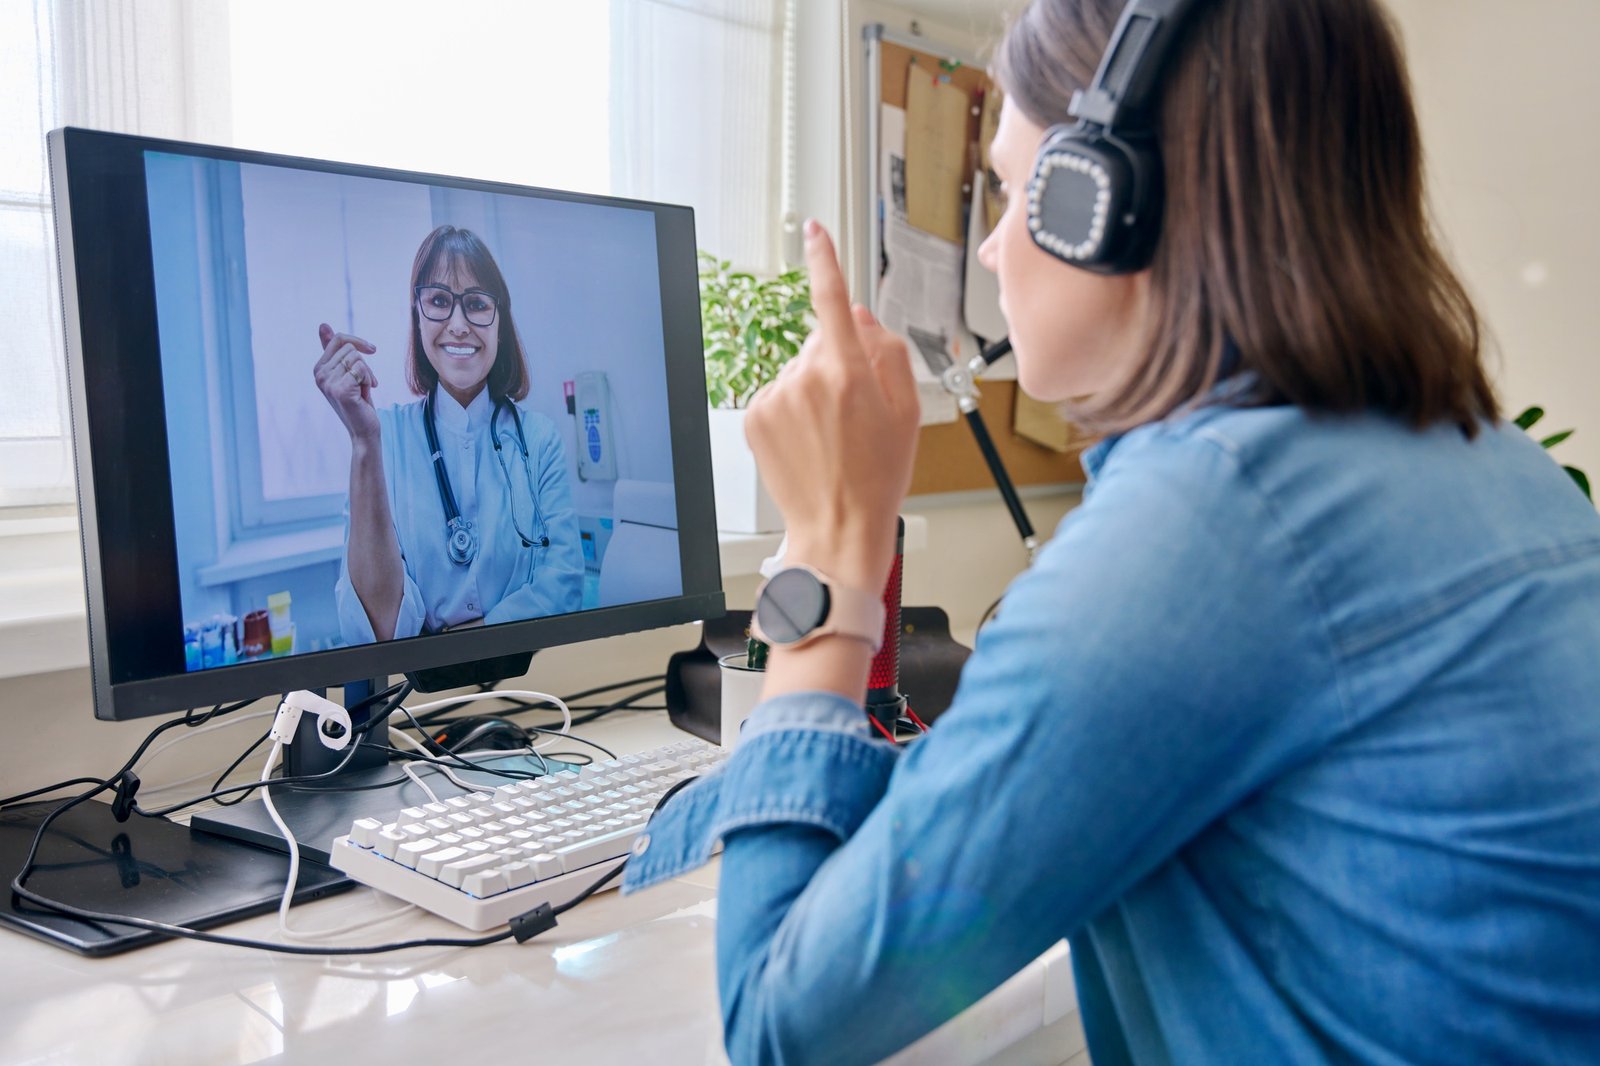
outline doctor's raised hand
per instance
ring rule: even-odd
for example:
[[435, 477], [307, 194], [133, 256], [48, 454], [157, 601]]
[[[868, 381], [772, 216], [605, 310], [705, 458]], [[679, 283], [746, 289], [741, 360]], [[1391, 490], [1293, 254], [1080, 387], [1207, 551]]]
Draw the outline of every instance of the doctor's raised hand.
[[379, 418], [370, 393], [379, 383], [365, 357], [376, 351], [375, 346], [359, 337], [338, 333], [324, 322], [317, 331], [324, 349], [314, 368], [315, 382], [349, 433], [352, 447], [347, 554], [350, 580], [367, 614], [376, 640], [393, 638], [395, 621], [404, 591], [403, 563], [385, 483]]
[[378, 416], [371, 399], [371, 389], [379, 385], [376, 376], [364, 357], [375, 352], [375, 346], [358, 337], [336, 332], [324, 322], [318, 329], [323, 351], [314, 368], [314, 377], [317, 385], [345, 426], [353, 441], [376, 442], [380, 432]]
[[[831, 238], [815, 221], [807, 221], [805, 246], [817, 326], [796, 358], [750, 402], [745, 432], [768, 488], [784, 516], [788, 539], [785, 563], [812, 567], [841, 585], [879, 596], [892, 564], [899, 508], [909, 487], [919, 421], [919, 401], [904, 342], [885, 330], [864, 307], [851, 307]], [[851, 638], [825, 638], [796, 648], [773, 650], [763, 695], [823, 687], [857, 699], [864, 695], [869, 647]]]

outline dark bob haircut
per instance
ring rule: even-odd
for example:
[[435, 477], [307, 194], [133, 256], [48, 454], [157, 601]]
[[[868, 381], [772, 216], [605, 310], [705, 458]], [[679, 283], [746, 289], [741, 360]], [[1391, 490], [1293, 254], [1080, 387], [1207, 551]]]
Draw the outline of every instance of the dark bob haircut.
[[479, 288], [496, 298], [499, 335], [498, 350], [487, 381], [490, 398], [496, 402], [505, 399], [521, 401], [529, 391], [529, 378], [524, 351], [514, 321], [510, 293], [498, 265], [482, 240], [469, 230], [442, 224], [425, 238], [417, 252], [412, 269], [410, 291], [411, 322], [407, 364], [407, 383], [416, 395], [428, 395], [438, 383], [438, 375], [428, 360], [420, 337], [420, 317], [414, 294], [416, 287], [438, 279], [457, 269], [470, 272]]
[[[1069, 417], [1104, 432], [1127, 429], [1201, 400], [1225, 373], [1229, 340], [1238, 348], [1239, 369], [1254, 372], [1258, 386], [1243, 403], [1295, 405], [1318, 412], [1384, 411], [1419, 427], [1450, 420], [1471, 436], [1481, 420], [1496, 417], [1497, 402], [1482, 365], [1480, 323], [1471, 300], [1434, 241], [1425, 205], [1421, 139], [1398, 37], [1377, 0], [1206, 0], [1187, 18], [1179, 48], [1169, 55], [1154, 118], [1165, 175], [1164, 223], [1151, 267], [1149, 341], [1145, 356], [1106, 391], [1066, 407]], [[1089, 84], [1124, 4], [1122, 0], [1033, 0], [1008, 31], [996, 57], [995, 73], [1013, 105], [1039, 127], [1068, 122], [1071, 95]]]

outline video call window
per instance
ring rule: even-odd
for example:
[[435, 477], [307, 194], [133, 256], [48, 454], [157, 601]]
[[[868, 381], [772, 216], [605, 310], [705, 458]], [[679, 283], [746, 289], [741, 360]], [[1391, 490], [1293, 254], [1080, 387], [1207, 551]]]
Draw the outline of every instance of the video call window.
[[145, 163], [178, 562], [187, 670], [678, 596], [682, 592], [654, 217], [644, 210], [147, 151]]

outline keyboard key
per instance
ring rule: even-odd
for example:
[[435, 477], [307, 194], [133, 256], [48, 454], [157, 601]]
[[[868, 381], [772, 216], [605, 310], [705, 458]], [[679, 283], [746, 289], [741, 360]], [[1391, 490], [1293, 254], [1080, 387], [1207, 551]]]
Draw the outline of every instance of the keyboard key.
[[426, 855], [440, 850], [438, 842], [432, 839], [409, 840], [400, 846], [393, 858], [402, 865], [414, 869], [421, 858]]
[[438, 878], [440, 870], [448, 863], [464, 858], [470, 854], [462, 848], [456, 847], [448, 847], [419, 857], [416, 866], [417, 872], [431, 878]]
[[453, 887], [461, 888], [466, 877], [470, 874], [490, 869], [505, 864], [500, 856], [486, 852], [445, 864], [440, 871], [438, 879]]
[[555, 854], [562, 862], [564, 871], [570, 872], [617, 856], [621, 842], [620, 853], [626, 853], [636, 833], [632, 828], [613, 832], [597, 837], [573, 843], [557, 850]]
[[382, 824], [377, 818], [360, 818], [353, 823], [350, 835], [352, 842], [359, 846], [366, 848], [371, 848], [375, 847]]
[[596, 865], [610, 863], [629, 853], [666, 789], [682, 780], [718, 769], [726, 755], [718, 748], [689, 738], [658, 748], [526, 780], [503, 781], [464, 795], [419, 804], [352, 821], [348, 842], [335, 849], [335, 864], [357, 879], [475, 930], [487, 930], [560, 895], [570, 879], [572, 892], [581, 890], [594, 879]]

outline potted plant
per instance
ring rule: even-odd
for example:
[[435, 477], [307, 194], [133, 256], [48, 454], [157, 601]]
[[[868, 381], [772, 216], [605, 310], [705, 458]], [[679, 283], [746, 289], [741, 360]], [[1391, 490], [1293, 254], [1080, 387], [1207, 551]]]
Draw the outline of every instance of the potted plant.
[[710, 404], [710, 437], [718, 527], [726, 531], [748, 533], [776, 532], [782, 528], [781, 515], [762, 484], [753, 458], [744, 439], [744, 410], [759, 388], [776, 377], [781, 366], [796, 355], [811, 326], [811, 302], [808, 278], [803, 270], [792, 270], [766, 280], [702, 251], [699, 257], [699, 278], [708, 400]]
[[[1543, 418], [1545, 412], [1542, 407], [1534, 406], [1526, 409], [1514, 420], [1516, 425], [1524, 431], [1530, 431], [1531, 427]], [[1563, 468], [1574, 482], [1592, 502], [1593, 498], [1589, 479], [1583, 471], [1570, 465], [1563, 464]], [[1575, 430], [1567, 429], [1551, 435], [1540, 440], [1541, 446], [1548, 450], [1570, 438]]]

